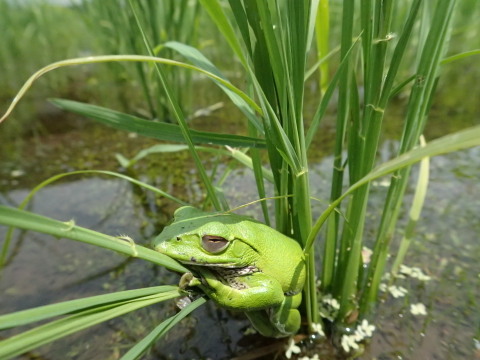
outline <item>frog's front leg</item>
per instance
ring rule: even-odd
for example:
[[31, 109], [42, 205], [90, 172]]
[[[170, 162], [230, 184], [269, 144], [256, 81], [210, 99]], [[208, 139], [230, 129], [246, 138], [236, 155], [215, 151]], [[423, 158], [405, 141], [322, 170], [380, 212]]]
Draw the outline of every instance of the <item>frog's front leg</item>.
[[301, 302], [302, 294], [300, 293], [292, 296], [285, 296], [284, 301], [278, 306], [272, 307], [265, 310], [246, 312], [247, 316], [257, 330], [263, 335], [269, 337], [283, 337], [292, 335], [296, 333], [300, 327], [301, 323], [301, 317], [300, 313], [297, 309]]
[[218, 279], [214, 273], [207, 269], [202, 268], [200, 271], [202, 278], [202, 284], [200, 287], [211, 299], [221, 306], [235, 310], [250, 311], [264, 309], [281, 305], [285, 297], [280, 283], [275, 279], [259, 272], [247, 275], [238, 276], [227, 279]]

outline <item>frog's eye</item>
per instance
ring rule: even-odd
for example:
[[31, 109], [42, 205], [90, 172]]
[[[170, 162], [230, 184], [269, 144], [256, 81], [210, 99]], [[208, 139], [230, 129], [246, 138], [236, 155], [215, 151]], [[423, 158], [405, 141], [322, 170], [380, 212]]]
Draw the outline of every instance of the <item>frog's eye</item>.
[[202, 238], [202, 247], [207, 251], [211, 253], [216, 253], [220, 252], [226, 248], [228, 246], [229, 242], [224, 238], [219, 236], [209, 235], [204, 235]]

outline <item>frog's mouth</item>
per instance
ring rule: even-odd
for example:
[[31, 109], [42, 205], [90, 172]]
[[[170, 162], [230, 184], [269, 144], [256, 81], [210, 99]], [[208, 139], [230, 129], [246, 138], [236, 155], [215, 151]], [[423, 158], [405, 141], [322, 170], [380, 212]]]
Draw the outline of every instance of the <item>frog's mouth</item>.
[[203, 267], [212, 270], [218, 274], [222, 277], [226, 277], [241, 276], [252, 274], [261, 271], [255, 265], [239, 266], [238, 264], [224, 263], [201, 263], [194, 261], [182, 261], [183, 264], [192, 266], [193, 267]]
[[226, 269], [241, 269], [251, 267], [255, 268], [255, 266], [252, 266], [244, 265], [232, 262], [212, 262], [209, 260], [205, 260], [199, 259], [193, 256], [188, 259], [176, 259], [185, 265], [205, 267], [215, 269], [221, 268]]
[[242, 276], [252, 274], [260, 271], [256, 266], [250, 265], [251, 266], [247, 266], [238, 268], [211, 267], [213, 268], [211, 269], [218, 273], [221, 277], [226, 278], [236, 276]]

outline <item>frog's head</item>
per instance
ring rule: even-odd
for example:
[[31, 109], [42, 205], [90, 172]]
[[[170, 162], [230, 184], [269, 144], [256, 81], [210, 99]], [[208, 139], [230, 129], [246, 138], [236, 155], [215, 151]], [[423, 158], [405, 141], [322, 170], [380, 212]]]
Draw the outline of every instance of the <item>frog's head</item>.
[[177, 260], [184, 264], [231, 268], [237, 268], [254, 264], [257, 256], [257, 251], [247, 239], [251, 239], [250, 232], [251, 224], [257, 223], [249, 218], [237, 215], [225, 213], [207, 213], [192, 207], [188, 206], [177, 209], [174, 215], [174, 221], [163, 230], [156, 238], [153, 245], [156, 250]]

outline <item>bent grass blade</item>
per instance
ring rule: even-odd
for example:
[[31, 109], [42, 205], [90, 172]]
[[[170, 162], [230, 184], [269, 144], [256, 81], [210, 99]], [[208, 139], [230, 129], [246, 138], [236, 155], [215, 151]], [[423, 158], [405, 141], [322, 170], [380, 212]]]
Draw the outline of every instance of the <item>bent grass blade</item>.
[[[429, 158], [423, 158], [420, 163], [419, 173], [412, 204], [410, 209], [408, 222], [405, 229], [405, 232], [400, 243], [396, 256], [391, 269], [391, 273], [396, 276], [401, 265], [404, 259], [413, 237], [415, 228], [421, 214], [428, 187], [429, 179]], [[425, 146], [425, 142], [422, 135], [421, 142], [421, 146]]]
[[[19, 209], [24, 209], [26, 206], [37, 192], [46, 186], [66, 176], [86, 174], [96, 174], [114, 176], [128, 181], [138, 186], [142, 187], [155, 193], [160, 196], [167, 198], [181, 205], [189, 205], [181, 200], [157, 188], [143, 182], [122, 174], [114, 172], [102, 170], [82, 170], [59, 174], [49, 178], [38, 185], [26, 196], [19, 206]], [[10, 229], [5, 236], [5, 240], [0, 253], [0, 266], [4, 265], [10, 243], [13, 229]]]
[[188, 271], [187, 269], [174, 260], [164, 255], [140, 245], [122, 240], [108, 235], [78, 226], [71, 222], [63, 222], [22, 210], [0, 205], [0, 224], [13, 227], [36, 231], [54, 236], [60, 238], [65, 238], [86, 243], [107, 249], [112, 250], [125, 255], [143, 259], [164, 267], [170, 270], [183, 273]]
[[317, 220], [311, 230], [304, 248], [305, 252], [311, 247], [320, 229], [329, 216], [340, 203], [343, 199], [355, 191], [355, 190], [371, 181], [418, 162], [427, 157], [431, 157], [477, 146], [480, 146], [480, 126], [474, 126], [452, 134], [447, 135], [432, 141], [425, 146], [420, 148], [416, 148], [380, 165], [346, 190], [342, 195], [330, 204]]
[[76, 58], [64, 60], [52, 63], [42, 68], [33, 74], [25, 83], [14, 98], [4, 114], [0, 119], [0, 124], [8, 117], [25, 94], [35, 81], [48, 72], [64, 67], [86, 64], [113, 62], [148, 62], [181, 67], [199, 72], [215, 80], [242, 98], [257, 113], [262, 114], [261, 108], [257, 105], [255, 101], [228, 81], [212, 73], [195, 66], [185, 63], [168, 59], [150, 56], [132, 55], [107, 55], [103, 56], [95, 56]]
[[[170, 41], [162, 45], [176, 51], [184, 57], [191, 63], [198, 67], [210, 72], [218, 76], [226, 79], [218, 68], [212, 63], [197, 49], [191, 46], [173, 41]], [[260, 133], [264, 133], [263, 125], [256, 116], [255, 111], [237, 94], [224, 86], [219, 82], [218, 85], [230, 99], [237, 108], [241, 110], [251, 123]]]

